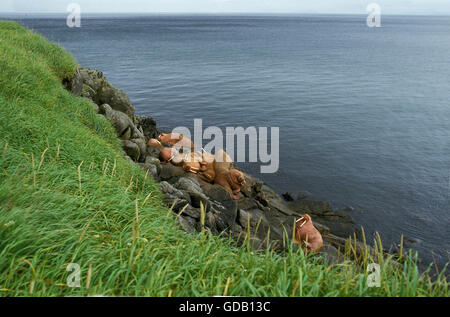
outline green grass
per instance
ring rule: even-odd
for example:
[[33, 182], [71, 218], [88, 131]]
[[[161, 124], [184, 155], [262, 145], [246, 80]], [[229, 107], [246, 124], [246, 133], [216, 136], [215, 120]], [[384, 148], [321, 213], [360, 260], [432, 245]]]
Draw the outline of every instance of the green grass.
[[[73, 75], [76, 65], [72, 56], [56, 45], [14, 23], [0, 21], [0, 296], [120, 295], [161, 296], [201, 296], [224, 295], [257, 296], [448, 296], [448, 284], [443, 274], [432, 281], [427, 274], [419, 274], [413, 255], [403, 259], [400, 267], [392, 265], [389, 260], [381, 256], [376, 259], [381, 266], [381, 288], [368, 288], [365, 264], [372, 260], [366, 254], [357, 264], [347, 261], [341, 264], [326, 264], [323, 258], [303, 255], [302, 251], [290, 251], [283, 255], [271, 252], [252, 252], [245, 246], [237, 248], [231, 240], [206, 234], [187, 234], [177, 228], [175, 215], [161, 204], [161, 194], [156, 184], [140, 170], [125, 160], [112, 127], [104, 118], [94, 113], [89, 103], [68, 93], [61, 84], [62, 78]], [[81, 268], [81, 288], [67, 287], [69, 273], [66, 269], [69, 263], [78, 263]], [[350, 256], [353, 251], [350, 242], [346, 252]]]

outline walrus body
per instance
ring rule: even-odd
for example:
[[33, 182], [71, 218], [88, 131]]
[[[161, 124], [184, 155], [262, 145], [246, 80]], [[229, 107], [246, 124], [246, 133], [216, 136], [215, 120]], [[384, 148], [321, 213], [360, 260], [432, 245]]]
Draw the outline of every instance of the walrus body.
[[195, 148], [195, 144], [188, 138], [183, 135], [184, 134], [174, 133], [161, 133], [163, 134], [159, 135], [158, 140], [162, 143], [169, 144], [167, 145], [190, 149], [192, 150]]
[[226, 189], [230, 194], [232, 198], [236, 200], [240, 198], [236, 195], [240, 192], [241, 188], [245, 183], [245, 179], [243, 173], [235, 169], [231, 169], [232, 163], [231, 159], [222, 149], [216, 154], [216, 158], [214, 162], [214, 166], [215, 174], [214, 183], [220, 185]]
[[148, 141], [147, 146], [153, 146], [158, 148], [163, 149], [164, 147], [159, 140], [153, 138]]
[[[185, 171], [197, 174], [202, 179], [210, 183], [219, 184], [229, 192], [233, 199], [239, 199], [238, 194], [245, 183], [245, 178], [242, 172], [231, 168], [232, 164], [231, 158], [227, 155], [225, 151], [221, 150], [215, 155], [213, 155], [203, 150], [201, 151], [188, 151], [184, 153], [180, 153], [177, 149], [173, 148], [163, 147], [162, 142], [167, 143], [169, 140], [168, 134], [165, 134], [160, 141], [156, 139], [150, 139], [147, 145], [157, 147], [161, 149], [159, 156], [160, 161], [164, 163], [172, 163], [173, 165], [182, 167]], [[177, 140], [183, 140], [182, 136]]]
[[295, 238], [294, 242], [297, 244], [301, 244], [301, 246], [305, 248], [307, 252], [318, 252], [322, 249], [323, 245], [323, 241], [322, 237], [320, 233], [314, 226], [311, 218], [308, 214], [304, 214], [301, 218], [297, 220], [296, 224], [295, 233]]
[[203, 159], [201, 163], [199, 164], [201, 165], [199, 173], [198, 172], [199, 177], [206, 181], [210, 183], [213, 183], [216, 175], [215, 167], [214, 169], [215, 156], [210, 153], [203, 151]]

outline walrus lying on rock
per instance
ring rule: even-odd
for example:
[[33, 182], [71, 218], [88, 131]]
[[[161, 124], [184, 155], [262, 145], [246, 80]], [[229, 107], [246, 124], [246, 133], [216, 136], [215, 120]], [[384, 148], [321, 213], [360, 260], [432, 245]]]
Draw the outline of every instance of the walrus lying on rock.
[[183, 135], [184, 134], [174, 133], [161, 133], [158, 137], [158, 141], [161, 143], [167, 144], [171, 146], [177, 146], [175, 147], [185, 148], [193, 150], [195, 148], [195, 144], [188, 138]]
[[161, 162], [166, 163], [172, 163], [173, 165], [182, 167], [184, 171], [193, 173], [197, 174], [204, 180], [211, 183], [214, 181], [215, 176], [215, 172], [213, 163], [214, 161], [214, 157], [211, 153], [197, 151], [181, 153], [177, 150], [173, 148], [164, 148], [164, 146], [160, 152], [159, 158]]
[[[199, 151], [188, 151], [182, 154], [175, 148], [164, 147], [161, 143], [166, 143], [171, 139], [178, 134], [173, 134], [169, 138], [169, 134], [163, 134], [161, 140], [154, 139], [150, 139], [147, 146], [155, 146], [161, 149], [159, 156], [160, 161], [164, 163], [171, 163], [176, 166], [180, 166], [187, 172], [198, 174], [199, 177], [208, 182], [218, 184], [225, 188], [235, 200], [239, 199], [238, 194], [245, 183], [245, 178], [243, 173], [236, 169], [232, 169], [232, 160], [225, 151], [221, 150], [214, 155], [203, 150]], [[183, 140], [184, 144], [194, 146], [193, 142], [181, 135], [177, 140]]]
[[214, 183], [222, 186], [229, 192], [233, 199], [237, 200], [239, 199], [238, 194], [245, 183], [245, 178], [243, 173], [238, 170], [231, 168], [232, 162], [231, 158], [222, 150], [221, 150], [216, 154], [216, 158], [214, 162], [214, 166], [215, 174]]
[[311, 252], [318, 252], [322, 249], [323, 245], [323, 241], [322, 237], [320, 233], [314, 226], [311, 218], [307, 213], [299, 219], [296, 222], [294, 243], [299, 244], [306, 248], [307, 253]]

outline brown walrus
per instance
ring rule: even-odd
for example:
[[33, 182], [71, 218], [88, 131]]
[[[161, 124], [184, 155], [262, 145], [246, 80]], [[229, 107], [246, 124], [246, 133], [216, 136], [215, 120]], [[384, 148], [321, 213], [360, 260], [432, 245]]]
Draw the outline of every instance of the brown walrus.
[[240, 192], [241, 188], [245, 183], [245, 178], [243, 173], [235, 169], [231, 169], [232, 162], [231, 158], [221, 149], [215, 156], [214, 166], [215, 174], [214, 183], [220, 185], [226, 189], [230, 194], [233, 199], [238, 200], [239, 198], [237, 194]]
[[159, 156], [160, 161], [164, 163], [172, 163], [173, 165], [182, 167], [185, 171], [197, 174], [203, 179], [209, 182], [213, 182], [215, 177], [215, 172], [213, 163], [214, 161], [214, 156], [206, 151], [200, 152], [201, 151], [196, 151], [181, 153], [177, 150], [173, 148], [168, 148], [162, 147]]
[[296, 221], [295, 236], [294, 243], [298, 244], [300, 243], [305, 248], [307, 253], [311, 252], [318, 252], [322, 249], [323, 245], [323, 241], [322, 237], [320, 233], [314, 226], [311, 217], [307, 214], [306, 214]]
[[147, 146], [153, 146], [158, 148], [163, 149], [164, 147], [159, 140], [153, 138], [148, 141]]
[[173, 146], [182, 147], [180, 148], [194, 149], [195, 145], [190, 139], [179, 133], [162, 133], [158, 136], [158, 140], [162, 143], [169, 144], [167, 145]]

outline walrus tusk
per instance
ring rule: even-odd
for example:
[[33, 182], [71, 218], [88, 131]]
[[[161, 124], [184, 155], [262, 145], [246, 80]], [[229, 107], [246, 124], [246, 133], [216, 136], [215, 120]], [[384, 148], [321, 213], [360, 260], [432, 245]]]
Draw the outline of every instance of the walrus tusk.
[[[304, 225], [307, 221], [308, 220], [304, 220], [304, 221], [300, 226], [300, 228], [304, 226]], [[297, 223], [305, 218], [303, 217], [302, 217], [295, 222]]]

